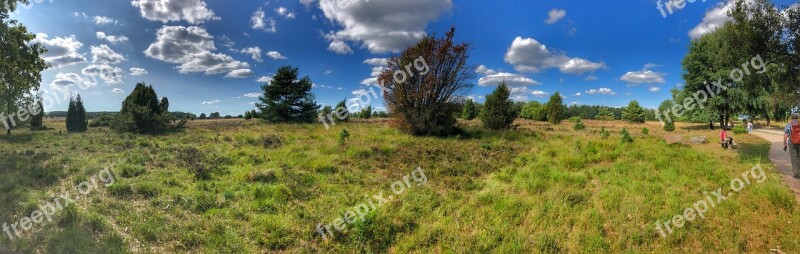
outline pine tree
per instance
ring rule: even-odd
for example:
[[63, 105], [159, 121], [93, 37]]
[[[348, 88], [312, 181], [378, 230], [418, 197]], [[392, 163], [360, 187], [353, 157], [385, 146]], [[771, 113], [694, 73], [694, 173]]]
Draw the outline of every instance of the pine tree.
[[645, 112], [643, 108], [639, 104], [636, 100], [632, 100], [626, 108], [623, 109], [622, 114], [622, 119], [634, 123], [644, 123], [646, 118], [645, 117]]
[[315, 100], [315, 96], [311, 91], [313, 83], [308, 76], [298, 80], [299, 73], [298, 69], [290, 66], [282, 66], [273, 77], [269, 84], [262, 85], [263, 95], [258, 99], [262, 102], [256, 105], [261, 110], [264, 119], [270, 122], [295, 123], [308, 123], [313, 122], [316, 118], [316, 114], [319, 107]]
[[605, 107], [602, 107], [598, 109], [598, 112], [595, 118], [599, 120], [608, 121], [614, 120], [616, 118], [613, 112], [609, 109]]
[[244, 119], [247, 120], [251, 120], [253, 117], [251, 111], [246, 111], [244, 115]]
[[168, 112], [169, 102], [167, 98], [162, 98], [160, 102], [157, 95], [152, 86], [147, 86], [140, 82], [131, 93], [124, 101], [120, 112], [111, 127], [120, 132], [140, 133], [149, 134], [156, 134], [171, 130], [179, 129], [188, 121], [184, 119], [176, 125], [170, 125], [176, 118]]
[[[348, 108], [346, 104], [347, 99], [345, 99], [340, 102], [337, 105], [334, 111], [333, 112], [337, 119], [341, 121], [345, 122], [349, 121], [349, 117], [350, 113]], [[338, 113], [342, 110], [343, 110], [341, 114], [343, 116], [341, 117], [340, 118]]]
[[560, 124], [564, 117], [565, 106], [563, 105], [562, 96], [557, 92], [551, 96], [550, 99], [546, 105], [547, 121], [553, 124]]
[[80, 95], [77, 95], [77, 98], [75, 104], [75, 111], [76, 115], [75, 120], [75, 130], [78, 132], [84, 132], [88, 130], [88, 122], [84, 105]]
[[471, 120], [475, 119], [478, 115], [478, 111], [473, 100], [469, 99], [468, 99], [463, 107], [462, 118], [466, 120]]
[[513, 102], [509, 99], [510, 91], [506, 84], [503, 82], [496, 88], [492, 94], [486, 96], [486, 101], [484, 105], [484, 110], [481, 116], [481, 120], [486, 128], [498, 130], [499, 129], [508, 129], [517, 116], [517, 111]]

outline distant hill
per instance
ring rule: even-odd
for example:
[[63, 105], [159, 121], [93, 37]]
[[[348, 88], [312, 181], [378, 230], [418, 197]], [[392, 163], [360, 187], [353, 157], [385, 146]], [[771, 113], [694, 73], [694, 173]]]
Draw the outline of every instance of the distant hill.
[[[87, 112], [87, 118], [92, 119], [106, 115], [114, 115], [118, 113], [119, 112]], [[47, 113], [46, 116], [50, 118], [62, 118], [66, 117], [67, 112], [65, 111], [53, 111]], [[193, 118], [197, 118], [196, 114], [191, 113], [181, 112], [171, 112], [176, 118], [181, 119], [186, 117]]]

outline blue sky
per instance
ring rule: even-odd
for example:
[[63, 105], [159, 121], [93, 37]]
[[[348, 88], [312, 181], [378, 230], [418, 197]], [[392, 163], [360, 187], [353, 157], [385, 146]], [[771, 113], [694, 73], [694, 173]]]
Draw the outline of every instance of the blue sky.
[[[319, 103], [329, 105], [361, 93], [368, 88], [374, 70], [382, 70], [379, 59], [389, 57], [425, 34], [443, 35], [452, 25], [456, 27], [456, 41], [471, 43], [470, 63], [481, 67], [470, 95], [480, 102], [502, 79], [511, 84], [515, 100], [545, 100], [556, 90], [566, 97], [565, 103], [572, 104], [622, 106], [635, 99], [650, 108], [671, 96], [669, 90], [682, 83], [680, 64], [692, 39], [724, 23], [723, 11], [730, 6], [730, 1], [696, 1], [664, 17], [653, 0], [621, 1], [592, 1], [570, 0], [548, 1], [515, 0], [499, 1], [417, 0], [247, 0], [84, 0], [31, 0], [32, 4], [16, 11], [12, 16], [26, 25], [51, 52], [43, 57], [54, 66], [42, 73], [42, 90], [49, 93], [59, 89], [81, 93], [88, 111], [116, 111], [137, 82], [152, 84], [159, 95], [169, 97], [172, 110], [199, 113], [217, 112], [234, 115], [252, 109], [264, 77], [269, 77], [283, 64], [297, 67], [315, 83], [314, 92]], [[66, 102], [52, 98], [46, 111], [66, 110]], [[372, 100], [373, 107], [382, 108], [383, 100]], [[794, 2], [775, 1], [780, 6]]]

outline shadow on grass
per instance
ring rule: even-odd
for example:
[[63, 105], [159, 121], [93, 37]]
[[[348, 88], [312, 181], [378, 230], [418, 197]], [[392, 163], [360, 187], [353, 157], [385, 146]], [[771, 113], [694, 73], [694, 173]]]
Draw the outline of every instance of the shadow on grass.
[[769, 152], [771, 145], [771, 143], [764, 141], [753, 144], [754, 143], [740, 143], [738, 149], [735, 150], [739, 154], [740, 162], [749, 163], [769, 163]]
[[24, 143], [28, 143], [32, 141], [33, 139], [33, 134], [29, 133], [23, 133], [25, 134], [20, 134], [4, 135], [0, 136], [0, 140], [15, 144]]

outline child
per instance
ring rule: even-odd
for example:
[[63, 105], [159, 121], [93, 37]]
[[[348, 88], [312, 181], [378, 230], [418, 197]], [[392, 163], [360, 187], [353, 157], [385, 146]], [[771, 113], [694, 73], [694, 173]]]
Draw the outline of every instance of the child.
[[728, 129], [723, 127], [720, 135], [723, 148], [727, 148], [726, 149], [729, 147], [736, 146], [736, 142], [735, 144], [733, 137], [728, 133]]

